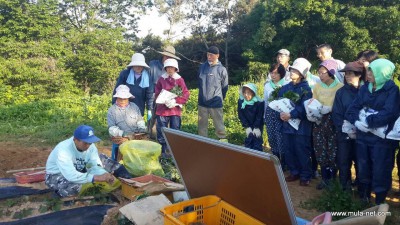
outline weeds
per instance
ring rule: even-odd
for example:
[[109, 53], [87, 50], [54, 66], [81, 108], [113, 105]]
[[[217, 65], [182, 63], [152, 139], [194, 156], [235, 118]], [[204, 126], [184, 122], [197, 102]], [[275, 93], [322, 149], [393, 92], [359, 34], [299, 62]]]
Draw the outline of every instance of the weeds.
[[[365, 207], [358, 198], [354, 196], [352, 192], [343, 190], [339, 182], [334, 180], [325, 190], [324, 188], [322, 195], [315, 199], [311, 199], [301, 203], [301, 207], [307, 209], [315, 209], [322, 212], [328, 211], [333, 212], [338, 212], [345, 211], [350, 212], [361, 211]], [[344, 217], [334, 217], [335, 220], [343, 218]]]
[[15, 219], [22, 219], [27, 217], [31, 215], [33, 211], [33, 208], [27, 208], [25, 209], [20, 210], [22, 211], [15, 212], [12, 218]]
[[38, 212], [43, 213], [50, 211], [60, 211], [61, 209], [62, 203], [60, 199], [58, 198], [52, 198], [48, 199], [45, 199], [44, 205], [41, 205]]

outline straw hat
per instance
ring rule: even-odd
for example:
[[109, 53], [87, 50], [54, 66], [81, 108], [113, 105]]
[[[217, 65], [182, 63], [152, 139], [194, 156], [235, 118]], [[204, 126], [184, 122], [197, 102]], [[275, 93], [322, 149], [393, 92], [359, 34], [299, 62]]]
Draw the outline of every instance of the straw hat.
[[128, 66], [126, 67], [138, 66], [140, 66], [148, 68], [150, 67], [146, 64], [144, 55], [140, 53], [136, 53], [132, 55], [132, 59]]
[[177, 59], [177, 60], [181, 60], [180, 59], [179, 57], [175, 55], [175, 48], [172, 46], [169, 45], [165, 47], [161, 50], [163, 51], [156, 51], [159, 53], [166, 56]]

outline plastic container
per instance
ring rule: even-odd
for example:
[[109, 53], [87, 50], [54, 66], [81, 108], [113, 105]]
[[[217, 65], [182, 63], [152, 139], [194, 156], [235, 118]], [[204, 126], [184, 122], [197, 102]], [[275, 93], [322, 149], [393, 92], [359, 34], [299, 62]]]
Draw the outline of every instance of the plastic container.
[[164, 216], [164, 225], [185, 225], [193, 223], [203, 223], [209, 225], [221, 225], [219, 224], [227, 225], [242, 224], [261, 225], [265, 224], [250, 216], [226, 202], [220, 199], [218, 196], [210, 195], [181, 202], [164, 207], [161, 211]]
[[45, 180], [45, 176], [46, 172], [44, 171], [27, 171], [29, 172], [23, 171], [25, 172], [20, 172], [12, 174], [15, 176], [17, 182], [21, 184], [30, 183], [40, 182]]

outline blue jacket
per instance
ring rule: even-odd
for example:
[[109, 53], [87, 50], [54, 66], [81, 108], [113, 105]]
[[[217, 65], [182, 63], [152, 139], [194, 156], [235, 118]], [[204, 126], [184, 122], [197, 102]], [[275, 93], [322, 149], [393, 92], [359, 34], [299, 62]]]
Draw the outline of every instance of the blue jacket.
[[339, 141], [344, 141], [348, 136], [348, 135], [342, 132], [342, 128], [343, 122], [345, 119], [345, 114], [347, 110], [353, 101], [356, 97], [359, 90], [359, 89], [353, 86], [346, 83], [345, 84], [345, 85], [339, 89], [336, 93], [335, 98], [332, 109], [332, 119], [337, 131], [338, 135]]
[[[154, 95], [153, 97], [154, 89], [154, 87], [152, 82], [151, 81], [152, 79], [150, 78], [150, 82], [149, 87], [145, 88], [143, 88], [139, 86], [141, 78], [141, 76], [134, 85], [129, 84], [127, 83], [127, 79], [129, 75], [131, 67], [126, 69], [121, 72], [116, 83], [116, 85], [113, 92], [113, 96], [116, 92], [116, 88], [120, 85], [123, 84], [128, 86], [130, 90], [130, 92], [135, 98], [129, 100], [134, 103], [139, 107], [142, 117], [144, 114], [145, 105], [147, 106], [147, 110], [152, 110], [153, 108]], [[112, 103], [114, 104], [116, 100], [116, 98], [112, 98]]]
[[158, 79], [162, 76], [161, 75], [165, 73], [164, 66], [161, 60], [153, 60], [149, 62], [149, 68], [150, 66], [149, 73], [151, 81], [154, 85], [154, 88], [157, 83]]
[[262, 132], [263, 128], [264, 102], [262, 101], [255, 102], [253, 105], [246, 105], [244, 109], [241, 108], [242, 104], [244, 100], [240, 99], [238, 101], [238, 116], [241, 123], [244, 128], [251, 127], [252, 129], [257, 128], [259, 128]]
[[[354, 124], [359, 118], [359, 112], [362, 108], [367, 107], [379, 112], [377, 114], [371, 115], [366, 118], [367, 123], [370, 128], [376, 128], [388, 125], [388, 132], [392, 129], [394, 124], [396, 120], [399, 116], [400, 108], [400, 102], [399, 89], [391, 79], [384, 84], [382, 88], [378, 90], [371, 93], [368, 89], [368, 84], [363, 85], [360, 89], [359, 93], [350, 106], [346, 112], [345, 117], [350, 123]], [[357, 130], [357, 140], [380, 141], [383, 140], [370, 132], [366, 133]]]
[[211, 66], [207, 61], [200, 66], [199, 73], [199, 86], [198, 105], [203, 107], [212, 108], [223, 108], [223, 101], [225, 97], [228, 90], [228, 76], [226, 68], [219, 62], [216, 64]]
[[278, 97], [283, 97], [284, 93], [291, 91], [300, 95], [300, 100], [294, 103], [295, 107], [290, 113], [292, 119], [300, 119], [301, 121], [299, 125], [299, 129], [297, 130], [292, 127], [288, 122], [283, 122], [281, 130], [282, 133], [291, 134], [295, 134], [307, 136], [311, 136], [312, 130], [312, 126], [311, 122], [307, 119], [305, 110], [304, 105], [304, 101], [308, 100], [308, 99], [312, 98], [312, 92], [309, 86], [307, 81], [304, 80], [299, 83], [295, 84], [291, 82], [283, 86], [278, 93]]

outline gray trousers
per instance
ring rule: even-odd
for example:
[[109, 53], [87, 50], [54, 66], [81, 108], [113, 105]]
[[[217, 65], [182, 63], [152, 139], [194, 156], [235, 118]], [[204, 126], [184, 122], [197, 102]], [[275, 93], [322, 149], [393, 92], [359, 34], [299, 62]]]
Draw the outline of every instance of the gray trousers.
[[46, 174], [45, 179], [45, 183], [50, 189], [55, 191], [60, 197], [64, 197], [73, 196], [77, 195], [80, 191], [82, 187], [82, 184], [74, 183], [73, 183], [69, 181], [61, 174]]
[[225, 129], [223, 118], [223, 108], [209, 108], [198, 106], [198, 134], [205, 137], [208, 137], [208, 121], [209, 115], [210, 115], [213, 121], [213, 123], [215, 127], [215, 132], [216, 136], [220, 139], [224, 139], [226, 138], [226, 134]]

